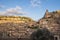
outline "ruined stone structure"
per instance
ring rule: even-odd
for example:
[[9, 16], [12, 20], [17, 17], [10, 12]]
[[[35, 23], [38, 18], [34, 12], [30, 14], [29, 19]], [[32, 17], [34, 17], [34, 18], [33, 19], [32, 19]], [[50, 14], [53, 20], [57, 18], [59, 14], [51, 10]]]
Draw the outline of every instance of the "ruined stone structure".
[[46, 10], [44, 17], [38, 21], [39, 23], [40, 28], [46, 28], [51, 32], [52, 32], [54, 36], [54, 40], [60, 40], [60, 10], [51, 12], [48, 12], [48, 10]]

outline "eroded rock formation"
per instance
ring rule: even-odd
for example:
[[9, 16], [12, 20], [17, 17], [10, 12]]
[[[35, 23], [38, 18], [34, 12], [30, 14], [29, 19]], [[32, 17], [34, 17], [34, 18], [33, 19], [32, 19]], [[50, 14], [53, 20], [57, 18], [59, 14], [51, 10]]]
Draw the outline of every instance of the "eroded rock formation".
[[43, 18], [39, 20], [39, 24], [40, 28], [46, 28], [51, 32], [53, 33], [55, 37], [59, 37], [60, 39], [60, 10], [56, 10], [58, 11], [48, 12], [47, 10]]

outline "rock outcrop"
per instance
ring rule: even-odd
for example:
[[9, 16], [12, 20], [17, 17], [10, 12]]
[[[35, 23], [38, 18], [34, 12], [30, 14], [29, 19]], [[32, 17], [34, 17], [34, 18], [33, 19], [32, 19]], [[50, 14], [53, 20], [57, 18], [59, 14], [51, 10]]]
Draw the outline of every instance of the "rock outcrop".
[[[46, 28], [51, 32], [53, 33], [55, 37], [58, 37], [60, 38], [60, 10], [55, 11], [51, 12], [47, 12], [49, 11], [47, 10], [43, 18], [38, 21], [39, 23], [40, 28]], [[59, 38], [57, 38], [57, 39], [58, 39]]]

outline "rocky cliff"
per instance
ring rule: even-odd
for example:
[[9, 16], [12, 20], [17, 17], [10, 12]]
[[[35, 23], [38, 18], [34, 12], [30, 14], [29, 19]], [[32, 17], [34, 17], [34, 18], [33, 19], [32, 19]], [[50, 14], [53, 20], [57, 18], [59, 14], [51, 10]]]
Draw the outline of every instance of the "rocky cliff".
[[43, 18], [38, 21], [39, 23], [40, 28], [46, 28], [51, 32], [55, 34], [53, 35], [57, 35], [60, 36], [60, 10], [55, 11], [51, 12], [47, 12], [49, 11], [47, 10]]

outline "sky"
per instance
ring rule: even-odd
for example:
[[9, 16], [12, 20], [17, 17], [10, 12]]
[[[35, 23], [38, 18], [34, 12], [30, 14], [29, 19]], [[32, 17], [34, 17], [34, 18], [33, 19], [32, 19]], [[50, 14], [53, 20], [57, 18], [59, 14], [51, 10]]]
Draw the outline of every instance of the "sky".
[[4, 15], [9, 16], [24, 16], [29, 17], [35, 20], [38, 20], [41, 19], [44, 15], [47, 8], [49, 11], [50, 12], [58, 10], [60, 10], [60, 0], [0, 0], [0, 15], [2, 15], [6, 16]]

